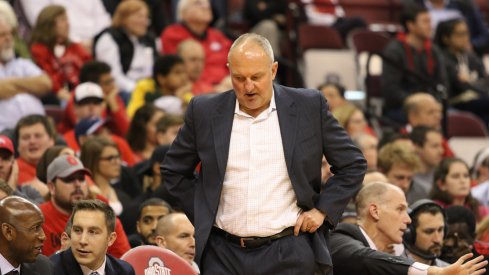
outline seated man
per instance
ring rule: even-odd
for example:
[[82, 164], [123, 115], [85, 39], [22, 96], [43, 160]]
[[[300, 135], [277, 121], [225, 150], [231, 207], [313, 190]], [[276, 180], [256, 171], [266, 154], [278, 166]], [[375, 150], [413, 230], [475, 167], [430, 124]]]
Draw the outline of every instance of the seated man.
[[25, 199], [15, 196], [11, 196], [0, 200], [0, 222], [1, 226], [0, 241], [0, 274], [6, 274], [10, 275], [21, 274], [54, 274], [49, 261], [45, 256], [41, 254], [42, 243], [46, 237], [41, 227], [44, 222], [44, 218], [42, 213], [38, 207]]
[[438, 258], [441, 255], [444, 238], [448, 232], [447, 231], [447, 227], [445, 213], [444, 209], [432, 200], [422, 199], [411, 205], [409, 215], [412, 222], [408, 225], [408, 229], [403, 236], [405, 249], [403, 255], [408, 258], [425, 264], [443, 267], [450, 265]]
[[461, 257], [453, 264], [443, 268], [424, 264], [402, 257], [389, 254], [392, 244], [400, 244], [407, 227], [411, 220], [407, 212], [407, 203], [403, 191], [398, 187], [391, 184], [377, 182], [363, 186], [356, 198], [356, 208], [358, 215], [358, 224], [339, 224], [331, 236], [330, 241], [333, 263], [334, 275], [371, 275], [432, 274], [456, 275], [465, 274], [484, 274], [487, 261], [482, 261], [483, 256], [466, 262], [473, 254], [467, 254]]
[[[73, 205], [78, 201], [93, 198], [92, 194], [89, 193], [87, 184], [85, 177], [89, 172], [84, 167], [80, 160], [72, 156], [66, 155], [58, 156], [48, 167], [47, 174], [48, 185], [50, 196], [50, 200], [40, 205], [40, 207], [46, 219], [46, 223], [42, 226], [46, 236], [42, 250], [43, 254], [49, 256], [59, 250], [61, 246], [60, 236], [64, 230], [72, 212]], [[108, 250], [110, 254], [116, 257], [120, 257], [130, 249], [128, 241], [119, 219], [116, 219], [115, 231], [117, 235], [115, 242]], [[97, 196], [98, 199], [104, 200], [104, 198]]]
[[136, 227], [137, 233], [129, 236], [129, 241], [132, 247], [143, 245], [154, 245], [157, 243], [155, 241], [157, 224], [160, 219], [169, 214], [172, 210], [171, 206], [163, 200], [158, 198], [150, 198], [145, 201], [141, 204], [139, 208], [138, 219], [136, 223]]
[[156, 134], [157, 140], [159, 145], [171, 145], [176, 137], [180, 129], [183, 125], [184, 121], [182, 116], [167, 115], [163, 117], [157, 122], [156, 129]]
[[54, 255], [51, 258], [55, 272], [55, 274], [62, 275], [84, 274], [97, 275], [103, 274], [108, 275], [127, 275], [135, 274], [133, 267], [128, 263], [122, 260], [117, 259], [107, 254], [108, 247], [112, 245], [118, 237], [115, 231], [116, 217], [111, 207], [104, 203], [98, 200], [84, 200], [76, 203], [73, 208], [73, 212], [70, 218], [71, 225], [71, 248]]
[[194, 261], [195, 253], [195, 236], [194, 227], [184, 213], [172, 213], [159, 220], [156, 230], [156, 237], [155, 239], [157, 246], [168, 249], [174, 252], [179, 256], [186, 261], [193, 267], [195, 271], [199, 273], [198, 267]]

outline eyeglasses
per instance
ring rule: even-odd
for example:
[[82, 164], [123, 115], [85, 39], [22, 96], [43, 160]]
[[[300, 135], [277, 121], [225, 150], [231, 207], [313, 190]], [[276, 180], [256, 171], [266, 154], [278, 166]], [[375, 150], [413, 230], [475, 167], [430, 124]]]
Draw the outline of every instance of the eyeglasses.
[[105, 157], [100, 157], [100, 160], [103, 161], [107, 161], [111, 162], [120, 161], [121, 158], [120, 155], [113, 155]]

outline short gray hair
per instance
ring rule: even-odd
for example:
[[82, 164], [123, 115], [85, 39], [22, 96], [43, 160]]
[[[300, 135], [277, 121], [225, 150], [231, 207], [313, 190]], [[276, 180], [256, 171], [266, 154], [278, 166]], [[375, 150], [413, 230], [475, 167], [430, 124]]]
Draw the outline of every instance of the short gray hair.
[[[182, 17], [183, 12], [189, 5], [192, 0], [179, 0], [177, 5], [176, 16], [176, 20], [177, 22], [181, 22], [183, 20]], [[208, 0], [204, 0], [207, 1], [210, 6], [210, 1]]]
[[262, 48], [265, 53], [269, 58], [272, 64], [274, 61], [274, 55], [273, 50], [269, 41], [264, 37], [258, 34], [252, 33], [245, 33], [237, 38], [233, 43], [230, 48], [228, 55], [228, 64], [230, 61], [230, 56], [233, 50], [237, 47], [241, 45], [250, 40]]

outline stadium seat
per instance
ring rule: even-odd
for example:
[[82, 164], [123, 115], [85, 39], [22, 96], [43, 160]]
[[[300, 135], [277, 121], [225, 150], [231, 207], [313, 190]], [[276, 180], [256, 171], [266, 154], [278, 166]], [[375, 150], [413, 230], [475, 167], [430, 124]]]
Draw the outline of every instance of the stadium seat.
[[485, 137], [489, 136], [487, 128], [483, 121], [480, 118], [469, 112], [459, 111], [449, 111], [448, 114], [447, 132], [448, 138], [455, 137]]

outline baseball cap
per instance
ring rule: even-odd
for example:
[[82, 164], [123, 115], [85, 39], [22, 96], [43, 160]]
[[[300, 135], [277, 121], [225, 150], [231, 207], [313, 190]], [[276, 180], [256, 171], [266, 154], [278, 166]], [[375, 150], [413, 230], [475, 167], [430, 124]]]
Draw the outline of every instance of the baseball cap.
[[90, 135], [95, 133], [105, 124], [106, 120], [101, 118], [86, 118], [88, 119], [83, 119], [76, 124], [75, 127], [74, 132], [75, 130], [75, 136], [77, 139], [81, 136]]
[[11, 139], [4, 135], [0, 135], [0, 149], [5, 149], [9, 151], [9, 152], [13, 154], [14, 152], [14, 147], [12, 142]]
[[81, 161], [75, 157], [71, 155], [63, 155], [54, 159], [49, 165], [47, 171], [47, 177], [48, 181], [51, 181], [57, 177], [61, 178], [65, 178], [77, 172], [82, 171], [87, 175], [91, 175], [90, 171], [84, 167]]
[[104, 96], [102, 89], [99, 85], [91, 82], [84, 82], [86, 83], [79, 84], [75, 89], [75, 102], [78, 103], [86, 99], [92, 98], [93, 99], [98, 99], [101, 101], [103, 100]]

